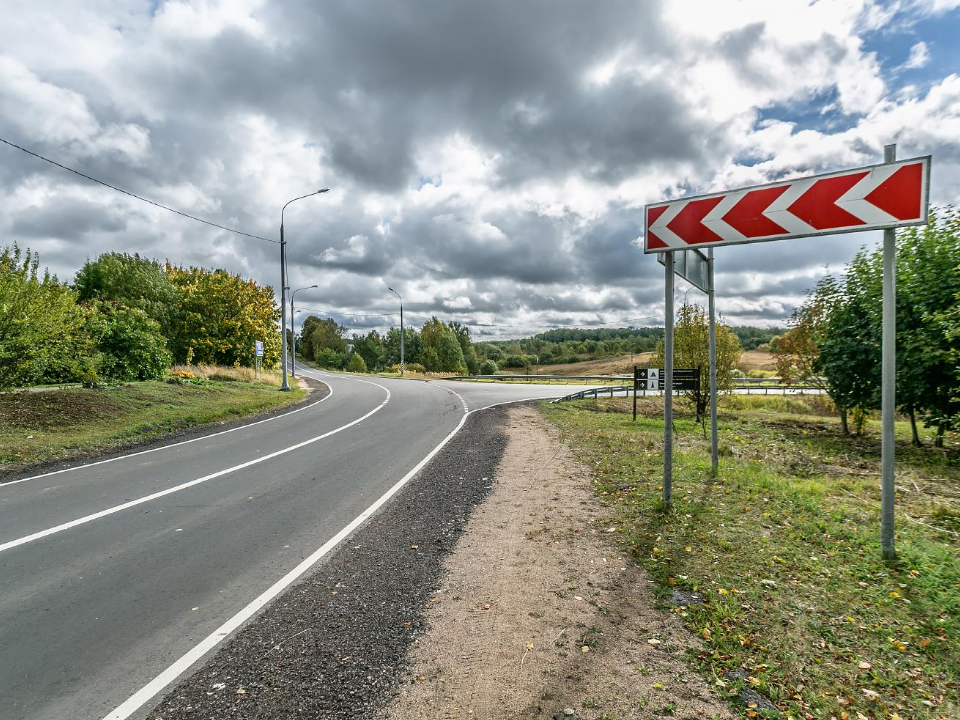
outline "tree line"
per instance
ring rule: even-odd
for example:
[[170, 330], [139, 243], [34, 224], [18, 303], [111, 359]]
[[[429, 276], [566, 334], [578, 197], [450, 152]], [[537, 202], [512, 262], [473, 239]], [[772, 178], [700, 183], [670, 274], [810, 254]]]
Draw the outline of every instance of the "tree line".
[[276, 365], [280, 357], [279, 311], [271, 288], [223, 270], [180, 267], [125, 253], [107, 253], [86, 262], [69, 284], [40, 269], [40, 257], [15, 245], [0, 249], [0, 388], [74, 382], [92, 385], [100, 382], [142, 380], [161, 378], [172, 363], [204, 363], [224, 365], [253, 365], [255, 340], [263, 340], [265, 366]]
[[[898, 410], [911, 421], [913, 444], [920, 445], [918, 422], [936, 429], [936, 446], [942, 446], [945, 433], [960, 428], [960, 213], [953, 207], [931, 211], [928, 225], [897, 230], [896, 246], [896, 369]], [[787, 382], [812, 382], [823, 386], [838, 408], [844, 432], [861, 433], [869, 413], [880, 408], [881, 390], [882, 283], [882, 247], [872, 250], [862, 249], [839, 276], [829, 275], [820, 280], [791, 316], [790, 329], [771, 343], [780, 376]]]
[[[354, 334], [349, 341], [346, 337], [346, 328], [331, 318], [321, 318], [311, 315], [305, 319], [297, 345], [298, 352], [322, 367], [333, 369], [344, 369], [354, 372], [370, 372], [400, 369], [400, 330], [392, 327], [384, 336], [374, 330], [365, 335]], [[485, 359], [480, 358], [471, 340], [469, 328], [455, 321], [445, 323], [433, 316], [421, 329], [403, 328], [405, 366], [411, 371], [456, 373], [460, 374], [495, 373], [498, 369], [497, 365], [484, 364]]]

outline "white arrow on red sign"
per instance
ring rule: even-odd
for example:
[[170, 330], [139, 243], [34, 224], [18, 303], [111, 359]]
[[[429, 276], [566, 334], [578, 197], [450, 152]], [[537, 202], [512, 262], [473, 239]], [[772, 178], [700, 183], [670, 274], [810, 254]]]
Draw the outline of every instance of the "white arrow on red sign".
[[646, 206], [646, 229], [644, 247], [646, 253], [666, 252], [697, 246], [726, 245], [923, 224], [927, 220], [930, 155], [920, 158], [815, 176], [795, 180], [654, 204]]

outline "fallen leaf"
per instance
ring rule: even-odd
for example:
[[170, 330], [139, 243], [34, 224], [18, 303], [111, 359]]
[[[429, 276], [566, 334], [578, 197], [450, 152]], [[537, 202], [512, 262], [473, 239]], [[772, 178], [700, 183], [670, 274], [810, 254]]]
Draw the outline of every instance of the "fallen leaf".
[[656, 646], [662, 643], [661, 642], [660, 640], [655, 638], [650, 638], [652, 639], [648, 639], [647, 643], [652, 646]]
[[861, 661], [858, 663], [858, 667], [863, 670], [868, 670], [872, 669], [872, 664], [869, 662], [865, 661]]
[[922, 648], [926, 648], [930, 645], [932, 641], [928, 638], [922, 638], [919, 642], [919, 646]]
[[708, 628], [704, 628], [701, 632], [701, 634], [705, 639], [710, 640], [711, 638], [711, 632]]
[[483, 604], [480, 608], [484, 610], [488, 610], [492, 607], [491, 606], [488, 602], [487, 604]]
[[526, 649], [529, 650], [533, 649], [534, 645], [533, 643], [528, 641], [525, 645]]
[[873, 690], [865, 688], [861, 690], [864, 696], [871, 700], [877, 700], [879, 697], [879, 693]]
[[239, 688], [236, 692], [236, 694], [240, 695], [244, 695], [246, 694], [246, 690], [243, 688]]
[[584, 653], [588, 653], [591, 651], [590, 650], [589, 646], [585, 645], [581, 647], [581, 652]]

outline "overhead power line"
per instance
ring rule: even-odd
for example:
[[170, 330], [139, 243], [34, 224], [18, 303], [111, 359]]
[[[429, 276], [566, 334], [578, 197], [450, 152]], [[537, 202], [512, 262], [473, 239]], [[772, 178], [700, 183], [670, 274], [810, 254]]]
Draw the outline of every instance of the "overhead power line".
[[0, 137], [0, 142], [81, 177], [146, 203], [195, 221], [229, 232], [259, 240], [279, 244], [278, 240], [266, 238], [221, 225], [180, 211], [135, 194], [64, 165]]

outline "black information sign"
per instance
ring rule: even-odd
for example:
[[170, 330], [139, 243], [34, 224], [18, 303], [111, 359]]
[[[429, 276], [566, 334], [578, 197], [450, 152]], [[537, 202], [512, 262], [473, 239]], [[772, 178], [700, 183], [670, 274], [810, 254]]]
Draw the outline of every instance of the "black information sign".
[[[664, 386], [664, 370], [659, 368], [634, 368], [634, 387], [638, 390], [662, 390]], [[673, 368], [673, 390], [689, 390], [698, 391], [700, 387], [700, 368]]]

